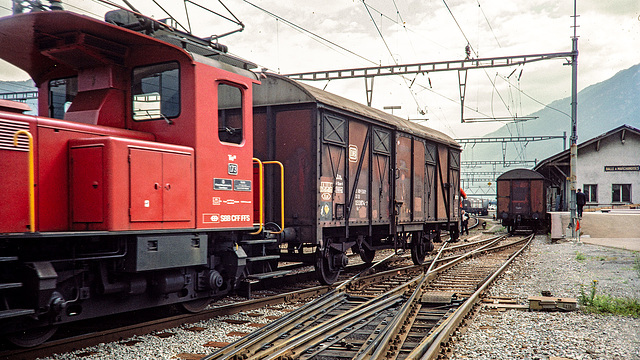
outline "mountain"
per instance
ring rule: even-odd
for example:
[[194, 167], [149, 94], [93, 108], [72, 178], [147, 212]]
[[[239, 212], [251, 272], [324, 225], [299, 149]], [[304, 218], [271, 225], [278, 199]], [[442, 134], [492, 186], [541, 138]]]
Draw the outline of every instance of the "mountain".
[[[626, 124], [640, 129], [640, 63], [619, 72], [608, 80], [589, 86], [578, 93], [577, 131], [579, 144], [619, 126]], [[517, 128], [512, 124], [506, 125], [499, 129], [484, 136], [487, 137], [532, 136], [561, 136], [566, 132], [566, 147], [570, 145], [571, 125], [571, 100], [570, 97], [554, 101], [546, 107], [530, 115], [538, 119], [518, 123]], [[562, 139], [554, 139], [527, 143], [507, 143], [504, 160], [543, 160], [563, 150], [564, 146]], [[475, 146], [466, 145], [463, 152], [463, 160], [503, 160], [503, 153], [501, 144], [476, 144]], [[514, 167], [524, 167], [533, 168], [531, 164]], [[482, 171], [476, 168], [471, 171]]]

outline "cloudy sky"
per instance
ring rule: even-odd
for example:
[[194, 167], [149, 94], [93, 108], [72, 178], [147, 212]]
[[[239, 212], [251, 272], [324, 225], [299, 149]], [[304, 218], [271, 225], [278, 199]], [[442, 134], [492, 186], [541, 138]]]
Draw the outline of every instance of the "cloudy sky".
[[[244, 31], [221, 39], [232, 53], [248, 59], [271, 71], [284, 74], [300, 72], [464, 59], [467, 42], [471, 45], [473, 57], [496, 57], [571, 51], [573, 0], [326, 0], [320, 1], [222, 0], [245, 27]], [[510, 117], [526, 115], [555, 100], [570, 96], [572, 71], [563, 58], [528, 64], [522, 67], [498, 68], [468, 71], [464, 118]], [[640, 0], [578, 0], [579, 72], [578, 89], [608, 79], [616, 73], [640, 62]], [[429, 119], [422, 123], [457, 138], [481, 135], [500, 127], [500, 123], [461, 124], [458, 76], [456, 71], [426, 74], [375, 78], [373, 92], [373, 106], [381, 109], [390, 106], [401, 106], [393, 114], [410, 119]], [[185, 26], [190, 22], [193, 33], [203, 37], [231, 30], [236, 26], [187, 4], [190, 14], [188, 22], [182, 0], [156, 0]], [[310, 83], [362, 103], [366, 102], [364, 79]], [[108, 9], [96, 0], [65, 0], [65, 9], [101, 17]], [[158, 19], [167, 16], [150, 0], [129, 0], [139, 10]], [[25, 80], [26, 74], [0, 63], [0, 80]], [[10, 15], [11, 0], [0, 0], [0, 16]], [[220, 13], [230, 16], [217, 2], [197, 0]], [[120, 0], [112, 1], [124, 5]]]

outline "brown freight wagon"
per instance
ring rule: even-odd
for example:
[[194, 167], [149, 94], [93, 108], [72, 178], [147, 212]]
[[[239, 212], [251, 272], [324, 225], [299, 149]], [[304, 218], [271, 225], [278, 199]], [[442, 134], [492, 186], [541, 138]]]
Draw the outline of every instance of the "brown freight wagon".
[[[458, 196], [460, 169], [460, 145], [444, 134], [381, 111], [275, 74], [265, 74], [260, 85], [254, 85], [254, 153], [257, 158], [282, 162], [285, 168], [284, 231], [280, 239], [281, 260], [300, 261], [315, 264], [322, 282], [332, 283], [347, 263], [346, 253], [350, 248], [366, 262], [372, 262], [377, 249], [411, 249], [414, 262], [423, 263], [426, 253], [433, 249], [432, 241], [439, 241], [441, 231], [448, 231], [455, 240], [458, 236]], [[274, 206], [266, 209], [266, 220], [280, 223], [279, 176], [275, 170], [266, 168], [266, 178], [274, 179], [266, 183], [265, 202]]]
[[508, 231], [512, 233], [517, 230], [523, 230], [536, 231], [545, 227], [548, 222], [546, 209], [547, 195], [546, 196], [547, 183], [546, 179], [539, 173], [535, 171], [527, 169], [514, 169], [500, 175], [497, 179], [497, 209], [496, 214]]

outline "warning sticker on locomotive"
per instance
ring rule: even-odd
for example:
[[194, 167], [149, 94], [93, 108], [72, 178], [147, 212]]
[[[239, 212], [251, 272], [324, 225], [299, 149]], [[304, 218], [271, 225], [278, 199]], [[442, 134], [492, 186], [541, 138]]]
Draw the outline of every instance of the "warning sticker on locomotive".
[[228, 179], [214, 178], [214, 181], [213, 186], [214, 190], [222, 190], [229, 191], [233, 190], [233, 181], [230, 179]]

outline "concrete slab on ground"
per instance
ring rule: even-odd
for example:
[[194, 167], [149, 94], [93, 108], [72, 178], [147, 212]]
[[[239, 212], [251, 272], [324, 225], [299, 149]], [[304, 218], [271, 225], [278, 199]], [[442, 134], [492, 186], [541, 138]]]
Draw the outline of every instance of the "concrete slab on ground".
[[[640, 213], [588, 212], [584, 212], [582, 219], [579, 220], [581, 233], [584, 235], [588, 235], [592, 238], [636, 238], [640, 239]], [[552, 224], [552, 234], [554, 226], [557, 230], [560, 224], [561, 234], [566, 236], [570, 221], [570, 212], [551, 212]], [[554, 233], [553, 237], [557, 237]]]
[[581, 236], [580, 241], [586, 244], [590, 244], [595, 245], [616, 248], [623, 249], [633, 251], [640, 251], [640, 238], [594, 238]]
[[[632, 251], [640, 251], [640, 213], [636, 211], [620, 212], [613, 211], [609, 212], [584, 212], [582, 219], [579, 219], [580, 231], [580, 239], [583, 243], [588, 244], [624, 249]], [[552, 222], [551, 227], [551, 239], [570, 238], [571, 232], [569, 227], [570, 219], [570, 212], [552, 212], [551, 215]]]

